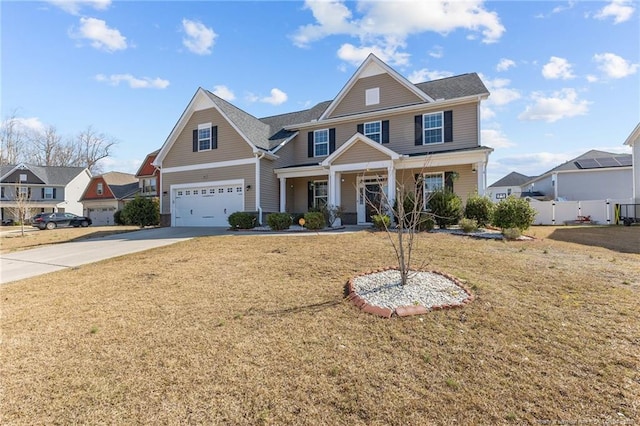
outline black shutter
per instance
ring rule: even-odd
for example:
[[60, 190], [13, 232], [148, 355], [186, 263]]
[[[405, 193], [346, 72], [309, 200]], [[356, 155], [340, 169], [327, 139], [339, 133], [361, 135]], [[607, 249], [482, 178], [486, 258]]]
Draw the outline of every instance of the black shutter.
[[312, 131], [308, 132], [308, 157], [314, 157], [314, 135]]
[[453, 140], [453, 130], [452, 115], [452, 111], [450, 110], [448, 111], [444, 111], [444, 142], [452, 142]]
[[56, 199], [56, 188], [53, 188], [53, 199]]
[[194, 130], [193, 131], [193, 141], [192, 139], [193, 145], [193, 152], [198, 152], [198, 130], [196, 129]]
[[389, 121], [387, 120], [383, 120], [381, 124], [382, 130], [382, 137], [381, 141], [384, 145], [389, 143]]
[[364, 135], [364, 124], [360, 123], [362, 124], [357, 124], [357, 132], [363, 135]]
[[313, 183], [312, 181], [308, 181], [308, 209], [310, 209], [313, 207], [314, 197], [314, 190]]
[[444, 177], [445, 183], [444, 181], [445, 188], [447, 191], [454, 192], [454, 179], [455, 173], [453, 172], [446, 172], [444, 173]]
[[336, 147], [336, 141], [335, 128], [331, 128], [330, 130], [329, 128], [329, 155], [331, 154], [335, 151]]
[[45, 188], [42, 188], [41, 191], [41, 199], [45, 199]]
[[415, 145], [418, 146], [423, 145], [423, 117], [422, 115], [418, 115], [414, 117], [415, 127]]
[[217, 149], [218, 147], [218, 141], [217, 137], [218, 133], [218, 126], [213, 126], [211, 129], [211, 149]]

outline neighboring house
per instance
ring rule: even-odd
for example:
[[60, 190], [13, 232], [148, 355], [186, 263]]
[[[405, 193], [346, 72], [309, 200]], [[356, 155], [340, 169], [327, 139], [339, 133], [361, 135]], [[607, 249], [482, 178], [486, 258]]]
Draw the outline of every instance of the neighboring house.
[[82, 215], [81, 196], [91, 179], [91, 175], [88, 169], [83, 167], [70, 167], [40, 166], [21, 163], [23, 164], [0, 166], [0, 186], [1, 192], [0, 197], [1, 203], [0, 207], [2, 219], [9, 219], [20, 220], [16, 215], [21, 192], [25, 198], [28, 210], [25, 214], [29, 217], [41, 212], [67, 212]]
[[138, 170], [135, 176], [139, 181], [139, 192], [141, 196], [148, 197], [158, 197], [159, 195], [158, 189], [160, 188], [160, 169], [152, 164], [160, 150], [157, 150], [149, 154], [148, 154]]
[[180, 226], [228, 226], [227, 217], [235, 211], [256, 211], [262, 224], [267, 213], [275, 212], [301, 213], [316, 205], [342, 206], [342, 224], [370, 223], [372, 211], [370, 204], [381, 199], [380, 185], [390, 200], [395, 199], [396, 186], [402, 184], [413, 186], [418, 176], [421, 191], [428, 192], [447, 186], [465, 199], [475, 192], [483, 194], [486, 186], [486, 165], [492, 149], [480, 145], [480, 103], [490, 94], [476, 73], [472, 73], [417, 84], [413, 84], [375, 56], [370, 54], [333, 100], [322, 102], [306, 110], [258, 119], [203, 88], [198, 89], [160, 150], [154, 162], [161, 170], [161, 212], [163, 225]]
[[497, 202], [510, 196], [520, 198], [522, 191], [522, 185], [534, 178], [516, 172], [512, 172], [494, 183], [488, 187], [486, 195], [490, 197], [493, 202]]
[[619, 154], [595, 150], [591, 150], [556, 167], [522, 184], [523, 197], [532, 193], [543, 194], [537, 199], [568, 201], [579, 201], [617, 199], [628, 199], [632, 197], [632, 173], [631, 154]]
[[117, 210], [121, 210], [126, 202], [135, 198], [135, 195], [139, 193], [139, 182], [135, 175], [119, 172], [110, 172], [97, 176], [93, 177], [81, 199], [84, 209], [84, 215], [92, 219], [93, 225], [114, 225], [114, 214]]
[[627, 139], [624, 144], [630, 146], [632, 150], [632, 195], [636, 203], [640, 203], [640, 123], [638, 123]]

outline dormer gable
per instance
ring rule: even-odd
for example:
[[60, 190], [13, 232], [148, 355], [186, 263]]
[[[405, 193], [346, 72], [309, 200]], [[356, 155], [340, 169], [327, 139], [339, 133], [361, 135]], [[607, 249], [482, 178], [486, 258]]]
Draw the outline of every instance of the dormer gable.
[[370, 54], [327, 108], [320, 118], [320, 120], [392, 108], [435, 101], [431, 97], [419, 89], [413, 84], [374, 55]]

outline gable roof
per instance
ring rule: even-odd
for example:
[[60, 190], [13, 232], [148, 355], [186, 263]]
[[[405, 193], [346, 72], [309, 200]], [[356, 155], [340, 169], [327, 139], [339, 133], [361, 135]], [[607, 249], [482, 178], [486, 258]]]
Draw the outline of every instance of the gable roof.
[[334, 110], [357, 81], [361, 78], [371, 74], [372, 72], [379, 73], [386, 73], [415, 95], [424, 102], [433, 102], [434, 99], [411, 83], [404, 77], [394, 70], [372, 53], [364, 60], [364, 61], [319, 118], [321, 120], [328, 118]]
[[394, 160], [400, 158], [400, 155], [396, 152], [387, 148], [380, 143], [378, 143], [358, 132], [357, 132], [348, 140], [335, 151], [323, 160], [320, 164], [323, 166], [329, 166], [338, 158], [355, 144], [359, 142], [363, 143]]
[[89, 173], [85, 167], [74, 167], [52, 166], [41, 166], [30, 164], [22, 163], [17, 165], [8, 165], [0, 166], [0, 179], [4, 181], [5, 177], [17, 170], [29, 170], [47, 185], [65, 186], [85, 170]]
[[415, 85], [422, 91], [426, 93], [434, 99], [439, 100], [448, 100], [463, 97], [489, 95], [489, 92], [477, 73], [469, 73], [420, 83]]
[[156, 157], [159, 152], [159, 149], [146, 155], [138, 170], [135, 175], [137, 177], [152, 176], [156, 173], [157, 169], [152, 164]]
[[541, 176], [551, 173], [565, 171], [569, 171], [589, 169], [595, 169], [631, 166], [631, 154], [619, 154], [597, 150], [591, 150], [560, 165], [542, 174]]
[[516, 172], [514, 171], [505, 176], [494, 183], [487, 188], [497, 187], [518, 186], [522, 185], [533, 178]]
[[639, 122], [634, 129], [627, 138], [624, 143], [626, 145], [632, 146], [640, 141], [640, 122]]
[[95, 177], [94, 180], [101, 179], [106, 183], [116, 199], [123, 199], [134, 195], [139, 189], [139, 184], [138, 180], [134, 175], [126, 173], [111, 171]]

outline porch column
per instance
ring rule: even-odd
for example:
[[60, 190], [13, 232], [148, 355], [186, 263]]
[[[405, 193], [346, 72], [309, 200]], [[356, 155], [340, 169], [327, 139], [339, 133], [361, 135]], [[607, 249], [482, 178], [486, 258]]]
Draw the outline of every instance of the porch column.
[[337, 207], [341, 205], [341, 184], [342, 182], [341, 173], [337, 172], [335, 173], [334, 184], [334, 192], [335, 192], [333, 205]]
[[388, 206], [392, 219], [393, 217], [392, 211], [394, 202], [396, 198], [396, 170], [393, 163], [393, 160], [391, 160], [387, 168], [387, 197], [390, 205]]
[[[341, 173], [330, 169], [329, 173], [328, 182], [328, 207], [338, 207], [341, 203]], [[341, 226], [341, 219], [337, 218], [333, 224], [333, 226]]]
[[279, 178], [280, 188], [280, 212], [284, 213], [285, 212], [286, 212], [286, 178], [282, 177]]
[[483, 196], [485, 194], [486, 186], [486, 162], [479, 162], [475, 164], [475, 168], [477, 176], [477, 191], [479, 196]]

